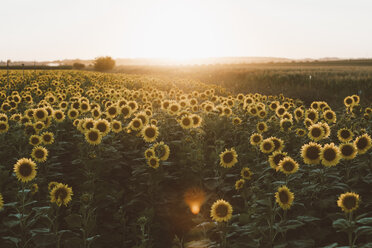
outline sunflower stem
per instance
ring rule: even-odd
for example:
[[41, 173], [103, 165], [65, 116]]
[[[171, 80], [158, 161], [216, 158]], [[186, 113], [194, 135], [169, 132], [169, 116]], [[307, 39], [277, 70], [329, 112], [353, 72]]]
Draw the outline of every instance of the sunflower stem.
[[[348, 230], [348, 235], [349, 247], [353, 248], [354, 247], [353, 240], [352, 236], [353, 230], [348, 229], [350, 230]], [[351, 211], [348, 215], [348, 221], [351, 226], [352, 218], [352, 213]]]

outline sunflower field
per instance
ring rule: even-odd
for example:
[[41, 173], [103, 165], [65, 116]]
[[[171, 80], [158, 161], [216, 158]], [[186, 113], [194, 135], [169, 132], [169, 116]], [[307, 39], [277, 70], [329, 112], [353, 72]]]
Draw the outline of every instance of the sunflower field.
[[338, 96], [342, 107], [333, 108], [327, 102], [315, 99], [309, 105], [298, 99], [285, 97], [285, 93], [276, 95], [265, 95], [253, 92], [232, 93], [223, 87], [191, 80], [167, 80], [149, 76], [62, 70], [50, 71], [0, 72], [0, 248], [50, 247], [67, 248], [89, 247], [178, 248], [215, 247], [372, 247], [372, 103], [357, 95]]

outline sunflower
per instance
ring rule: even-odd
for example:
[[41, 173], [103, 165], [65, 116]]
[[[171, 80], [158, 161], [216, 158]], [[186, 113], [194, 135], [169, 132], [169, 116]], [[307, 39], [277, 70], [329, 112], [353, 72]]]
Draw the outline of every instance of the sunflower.
[[147, 161], [147, 164], [151, 167], [155, 169], [157, 169], [159, 166], [159, 158], [155, 156], [150, 157]]
[[282, 139], [275, 137], [271, 137], [269, 138], [272, 142], [273, 140], [274, 146], [274, 151], [280, 151], [284, 149], [284, 141]]
[[354, 143], [342, 143], [339, 148], [341, 155], [342, 158], [348, 160], [350, 160], [356, 157], [357, 153], [358, 152], [356, 147]]
[[330, 128], [328, 124], [324, 122], [320, 123], [320, 124], [322, 127], [324, 132], [323, 139], [328, 138], [330, 136], [331, 132]]
[[251, 179], [251, 178], [253, 174], [249, 168], [247, 167], [243, 167], [240, 173], [240, 174], [242, 178], [247, 180]]
[[346, 128], [342, 128], [337, 131], [337, 136], [340, 142], [341, 142], [345, 143], [351, 141], [353, 137], [353, 133], [350, 129]]
[[36, 121], [45, 121], [48, 116], [48, 113], [46, 109], [44, 108], [39, 108], [35, 110], [34, 109], [33, 116]]
[[193, 121], [191, 117], [187, 115], [183, 115], [185, 116], [182, 116], [181, 120], [179, 121], [182, 128], [185, 129], [189, 129], [193, 127]]
[[359, 204], [359, 195], [353, 192], [346, 192], [348, 193], [341, 194], [338, 199], [337, 204], [344, 212], [348, 213], [352, 212], [358, 208]]
[[222, 222], [224, 221], [226, 222], [231, 219], [232, 215], [233, 209], [230, 203], [222, 199], [220, 199], [213, 203], [212, 208], [211, 206], [211, 211], [210, 215], [213, 220], [218, 222]]
[[170, 149], [168, 145], [164, 144], [164, 142], [162, 141], [155, 144], [154, 144], [153, 148], [156, 154], [156, 155], [159, 159], [164, 161], [168, 159], [170, 154]]
[[50, 132], [45, 132], [41, 134], [41, 138], [42, 142], [46, 145], [48, 144], [52, 144], [54, 141], [54, 134]]
[[122, 131], [122, 124], [121, 122], [117, 120], [113, 120], [111, 124], [111, 127], [113, 132], [118, 133], [121, 131]]
[[301, 155], [304, 161], [304, 163], [309, 164], [318, 164], [320, 161], [320, 154], [322, 150], [322, 146], [314, 142], [309, 142], [311, 143], [305, 144], [303, 145], [301, 149]]
[[143, 128], [143, 124], [141, 120], [142, 119], [137, 118], [133, 118], [131, 122], [129, 124], [129, 128], [135, 131], [138, 131], [142, 129]]
[[243, 122], [242, 121], [239, 117], [234, 117], [232, 121], [233, 124], [235, 125], [239, 125]]
[[355, 139], [354, 143], [357, 149], [359, 154], [363, 154], [367, 152], [372, 146], [372, 142], [371, 137], [367, 134], [366, 133], [360, 136]]
[[308, 137], [314, 141], [316, 142], [317, 141], [321, 140], [324, 136], [324, 130], [322, 126], [323, 125], [318, 124], [314, 124], [310, 126], [308, 130]]
[[277, 116], [279, 117], [283, 117], [282, 116], [286, 111], [285, 107], [283, 106], [278, 106], [275, 111]]
[[36, 162], [45, 162], [48, 156], [48, 150], [45, 148], [41, 146], [36, 146], [32, 149], [31, 156]]
[[300, 137], [302, 137], [306, 135], [306, 130], [301, 128], [297, 128], [296, 131], [296, 135]]
[[268, 129], [268, 127], [266, 123], [264, 122], [259, 122], [258, 124], [257, 122], [256, 128], [259, 133], [262, 133], [267, 131]]
[[350, 106], [354, 105], [354, 99], [350, 96], [348, 96], [344, 98], [344, 104], [346, 107], [350, 107]]
[[146, 142], [154, 142], [158, 136], [159, 134], [158, 128], [155, 126], [151, 125], [147, 125], [142, 129], [141, 134], [143, 138]]
[[336, 115], [334, 111], [330, 110], [326, 110], [323, 114], [323, 118], [329, 123], [336, 123]]
[[44, 129], [45, 127], [45, 123], [41, 121], [36, 121], [38, 122], [34, 123], [34, 127], [37, 132], [38, 132]]
[[253, 133], [250, 137], [250, 142], [251, 144], [256, 146], [257, 145], [261, 143], [263, 139], [262, 135], [258, 133]]
[[95, 128], [91, 128], [91, 129], [85, 132], [85, 139], [89, 144], [93, 145], [97, 145], [101, 143], [102, 139], [102, 134], [99, 130]]
[[219, 158], [220, 156], [220, 162], [221, 166], [226, 168], [230, 168], [235, 165], [238, 161], [237, 158], [238, 156], [234, 148], [229, 149], [231, 150], [225, 149], [225, 151], [221, 153], [220, 152]]
[[324, 166], [334, 166], [338, 164], [341, 158], [341, 156], [339, 148], [332, 143], [330, 144], [325, 144], [322, 149], [320, 155], [321, 161]]
[[260, 148], [261, 152], [266, 153], [270, 153], [275, 150], [275, 145], [273, 141], [269, 138], [264, 140], [260, 143]]
[[307, 118], [311, 120], [314, 123], [318, 121], [319, 117], [319, 116], [318, 112], [314, 109], [308, 109], [307, 111], [306, 109], [305, 115], [305, 119]]
[[302, 119], [304, 118], [304, 111], [303, 109], [299, 107], [300, 108], [296, 108], [294, 111], [294, 115], [297, 122]]
[[294, 194], [285, 186], [280, 186], [275, 194], [276, 201], [283, 210], [287, 210], [290, 209], [294, 199]]
[[107, 135], [110, 131], [110, 123], [105, 119], [98, 119], [95, 123], [94, 128], [99, 130], [102, 134], [102, 136], [103, 136]]
[[21, 159], [20, 158], [14, 166], [14, 171], [16, 175], [18, 180], [24, 182], [28, 182], [34, 179], [37, 173], [36, 171], [37, 169], [36, 163], [30, 159], [24, 158]]
[[3, 197], [1, 193], [0, 194], [0, 210], [3, 208], [4, 204]]
[[66, 206], [72, 199], [73, 191], [72, 193], [72, 188], [65, 184], [59, 183], [50, 191], [50, 193], [51, 203], [55, 203], [60, 207], [62, 204]]
[[57, 122], [61, 122], [65, 119], [65, 115], [63, 111], [61, 110], [57, 110], [53, 112], [53, 117]]
[[287, 156], [287, 153], [285, 152], [279, 151], [275, 151], [269, 156], [268, 160], [271, 168], [276, 169], [274, 170], [279, 170], [279, 164], [281, 160]]
[[314, 124], [312, 120], [308, 118], [307, 117], [304, 121], [304, 124], [306, 128], [308, 128], [312, 125]]
[[153, 148], [148, 148], [145, 152], [144, 154], [146, 159], [149, 159], [151, 157], [156, 156], [154, 148], [152, 147]]
[[278, 165], [279, 170], [285, 174], [287, 175], [292, 174], [293, 174], [297, 171], [298, 171], [299, 166], [297, 162], [290, 157], [288, 156], [287, 156], [280, 160], [280, 161]]
[[242, 189], [244, 185], [245, 181], [244, 179], [240, 179], [236, 181], [235, 184], [235, 189], [238, 190]]
[[69, 110], [67, 114], [69, 118], [69, 119], [73, 120], [77, 118], [79, 115], [79, 111], [73, 108]]
[[1, 133], [5, 133], [9, 130], [9, 126], [8, 122], [4, 121], [0, 121], [0, 135]]

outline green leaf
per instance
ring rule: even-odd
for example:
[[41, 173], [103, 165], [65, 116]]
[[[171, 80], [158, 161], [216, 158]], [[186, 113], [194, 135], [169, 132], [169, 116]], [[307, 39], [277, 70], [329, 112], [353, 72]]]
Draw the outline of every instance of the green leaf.
[[368, 218], [363, 218], [359, 220], [357, 220], [357, 223], [360, 224], [367, 225], [372, 224], [372, 217], [366, 217]]
[[338, 245], [338, 243], [332, 243], [332, 244], [322, 247], [323, 248], [336, 248]]
[[335, 229], [345, 230], [346, 229], [350, 227], [350, 223], [347, 220], [343, 219], [337, 219], [339, 220], [335, 220], [332, 225]]
[[19, 238], [6, 236], [7, 237], [2, 237], [2, 239], [11, 241], [12, 242], [17, 245], [18, 248], [18, 244], [21, 240]]
[[299, 240], [289, 241], [289, 243], [291, 246], [292, 247], [304, 247], [302, 248], [309, 247], [314, 247], [315, 245], [315, 241], [311, 239], [307, 239], [305, 240]]
[[304, 225], [306, 225], [302, 222], [297, 220], [290, 220], [283, 222], [279, 225], [280, 229], [279, 231], [283, 232], [288, 230], [295, 229]]
[[372, 227], [370, 226], [361, 226], [359, 227], [355, 230], [355, 234], [356, 232], [358, 236], [365, 235], [372, 235]]
[[299, 216], [298, 215], [297, 220], [304, 222], [311, 222], [320, 220], [320, 219], [315, 217], [309, 216]]
[[33, 242], [38, 245], [36, 246], [39, 247], [49, 246], [56, 243], [57, 240], [55, 235], [54, 234], [40, 233], [39, 234], [34, 236], [33, 238]]

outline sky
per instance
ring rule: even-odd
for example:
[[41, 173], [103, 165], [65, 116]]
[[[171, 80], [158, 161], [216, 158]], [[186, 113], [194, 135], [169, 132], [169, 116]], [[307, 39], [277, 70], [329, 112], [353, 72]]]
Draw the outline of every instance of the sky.
[[236, 57], [251, 56], [297, 58], [317, 58], [330, 57], [353, 58], [372, 58], [372, 1], [368, 0], [215, 0], [104, 0], [100, 1], [90, 0], [1, 0], [0, 27], [0, 60], [4, 61], [9, 59], [13, 61], [26, 60], [92, 59], [99, 56], [111, 56], [115, 58], [161, 58], [182, 59], [216, 57]]

